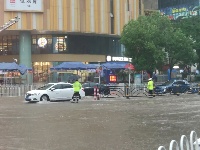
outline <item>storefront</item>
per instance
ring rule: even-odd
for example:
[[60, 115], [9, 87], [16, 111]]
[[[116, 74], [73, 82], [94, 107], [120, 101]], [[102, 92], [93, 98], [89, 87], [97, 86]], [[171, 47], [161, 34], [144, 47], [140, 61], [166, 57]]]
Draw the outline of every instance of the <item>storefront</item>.
[[[19, 64], [23, 64], [33, 69], [33, 77], [30, 77], [28, 83], [32, 83], [31, 78], [35, 82], [47, 82], [51, 77], [50, 67], [62, 62], [71, 61], [78, 61], [86, 63], [95, 62], [106, 62], [106, 56], [123, 56], [124, 47], [120, 43], [120, 35], [125, 24], [132, 19], [137, 19], [138, 16], [142, 14], [142, 4], [140, 0], [131, 1], [123, 0], [117, 1], [109, 0], [111, 1], [104, 0], [78, 1], [70, 0], [66, 1], [56, 0], [42, 0], [38, 1], [34, 0], [27, 1], [7, 0], [2, 0], [0, 3], [0, 25], [4, 26], [8, 22], [16, 17], [18, 18], [17, 22], [13, 25], [0, 32], [0, 60], [3, 62], [11, 62], [15, 61]], [[21, 77], [24, 79], [27, 77], [23, 76]], [[127, 6], [126, 8], [121, 6]]]

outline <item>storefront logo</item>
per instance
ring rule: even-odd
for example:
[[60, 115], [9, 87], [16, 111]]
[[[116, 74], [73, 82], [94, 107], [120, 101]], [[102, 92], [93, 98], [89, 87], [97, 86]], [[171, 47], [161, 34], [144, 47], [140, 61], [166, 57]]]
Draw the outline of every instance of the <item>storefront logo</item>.
[[15, 3], [15, 0], [10, 0], [10, 3]]
[[47, 42], [46, 38], [42, 37], [43, 38], [39, 38], [38, 41], [38, 46], [44, 48], [46, 46]]
[[126, 61], [131, 62], [132, 60], [132, 58], [124, 57], [117, 57], [107, 56], [106, 60], [109, 61]]

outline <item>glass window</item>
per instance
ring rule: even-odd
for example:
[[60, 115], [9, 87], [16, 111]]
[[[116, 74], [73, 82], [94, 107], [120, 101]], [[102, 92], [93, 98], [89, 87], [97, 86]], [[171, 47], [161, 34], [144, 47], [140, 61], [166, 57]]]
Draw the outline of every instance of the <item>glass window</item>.
[[81, 86], [84, 87], [89, 87], [89, 83], [85, 83]]
[[62, 87], [63, 85], [63, 89], [69, 88], [73, 88], [71, 84], [63, 84]]
[[15, 35], [11, 35], [13, 36], [4, 36], [0, 37], [0, 55], [14, 55], [19, 54], [19, 37]]
[[53, 84], [46, 84], [46, 85], [39, 87], [38, 90], [45, 90], [51, 87]]
[[60, 36], [56, 37], [53, 37], [53, 53], [67, 53], [67, 36], [63, 36], [59, 37]]
[[50, 67], [52, 67], [52, 64], [49, 62], [33, 62], [33, 78], [34, 82], [47, 82], [49, 81]]
[[182, 85], [186, 84], [182, 81], [178, 81], [173, 84]]
[[62, 84], [56, 84], [58, 85], [54, 85], [52, 88], [58, 89], [62, 89], [62, 87], [63, 89]]

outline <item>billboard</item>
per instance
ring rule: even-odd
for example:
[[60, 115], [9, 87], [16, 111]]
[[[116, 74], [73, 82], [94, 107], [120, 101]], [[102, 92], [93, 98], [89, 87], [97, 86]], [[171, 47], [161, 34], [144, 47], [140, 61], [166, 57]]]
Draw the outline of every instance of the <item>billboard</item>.
[[4, 11], [12, 11], [27, 12], [43, 12], [43, 0], [4, 0]]
[[160, 8], [160, 12], [163, 16], [164, 15], [168, 16], [171, 20], [175, 20], [180, 19], [187, 18], [187, 17], [199, 15], [200, 7], [198, 2], [194, 3], [188, 4], [184, 4], [176, 6], [168, 7], [161, 9]]

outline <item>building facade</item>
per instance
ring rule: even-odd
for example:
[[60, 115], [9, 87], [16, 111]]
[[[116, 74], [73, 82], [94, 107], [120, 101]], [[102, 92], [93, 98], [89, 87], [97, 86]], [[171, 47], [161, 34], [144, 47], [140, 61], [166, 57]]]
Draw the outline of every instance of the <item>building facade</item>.
[[147, 10], [157, 10], [158, 8], [158, 0], [143, 0], [144, 5], [144, 9]]
[[162, 1], [164, 0], [158, 0], [158, 8], [163, 15], [167, 15], [171, 20], [174, 20], [186, 18], [192, 16], [199, 15], [199, 8], [200, 10], [199, 4], [200, 4], [199, 0], [168, 0]]
[[87, 63], [92, 62], [105, 62], [107, 56], [123, 56], [124, 47], [119, 43], [120, 35], [124, 26], [130, 19], [137, 19], [137, 17], [143, 13], [143, 7], [142, 0], [28, 0], [0, 0], [0, 25], [3, 25], [11, 19], [16, 17], [20, 18], [18, 22], [7, 29], [0, 32], [0, 58], [1, 62], [13, 62], [13, 59], [17, 59], [19, 64], [23, 64], [33, 68], [34, 76], [40, 77], [40, 73], [43, 79], [44, 74], [49, 73], [49, 68], [61, 62], [70, 61], [79, 61]]

